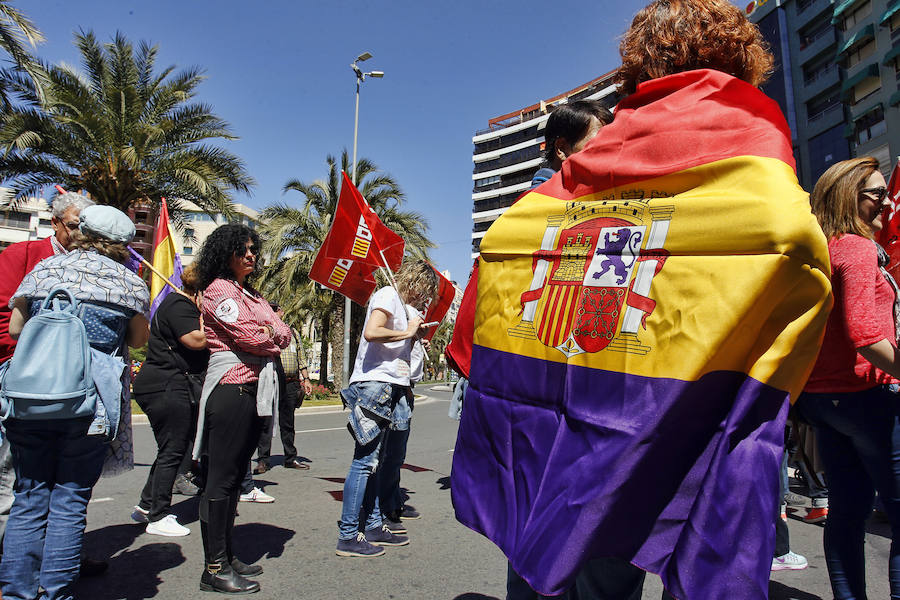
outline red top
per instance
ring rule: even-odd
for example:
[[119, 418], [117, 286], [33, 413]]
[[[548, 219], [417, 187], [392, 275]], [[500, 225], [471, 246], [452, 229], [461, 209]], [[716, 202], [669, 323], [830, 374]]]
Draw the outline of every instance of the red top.
[[11, 338], [8, 333], [11, 310], [8, 304], [10, 299], [24, 278], [39, 261], [54, 255], [52, 236], [41, 240], [18, 242], [7, 247], [0, 255], [0, 364], [12, 357], [17, 342]]
[[804, 391], [815, 393], [839, 393], [866, 390], [879, 384], [898, 383], [896, 379], [876, 368], [858, 353], [857, 349], [886, 339], [896, 346], [896, 335], [893, 313], [894, 291], [879, 269], [877, 251], [873, 241], [857, 235], [847, 234], [830, 240], [828, 244], [832, 268], [832, 280], [834, 307], [829, 317], [822, 347], [812, 373]]
[[[257, 381], [265, 358], [278, 355], [291, 341], [291, 330], [275, 315], [267, 301], [257, 294], [243, 288], [234, 281], [220, 278], [213, 281], [203, 293], [202, 313], [209, 350], [212, 354], [227, 350], [244, 352], [261, 357], [258, 362], [246, 362], [231, 368], [219, 382], [223, 384], [239, 384]], [[274, 328], [274, 337], [270, 336], [259, 328], [268, 324]]]

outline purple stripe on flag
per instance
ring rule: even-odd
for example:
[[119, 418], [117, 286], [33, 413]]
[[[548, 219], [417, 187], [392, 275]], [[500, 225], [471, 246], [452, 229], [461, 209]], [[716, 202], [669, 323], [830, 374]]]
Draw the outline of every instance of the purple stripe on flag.
[[[173, 274], [169, 277], [169, 281], [180, 288], [182, 284], [181, 276], [183, 272], [183, 268], [179, 254], [175, 252], [173, 263]], [[165, 285], [161, 291], [151, 303], [150, 312], [151, 319], [162, 302], [173, 290], [169, 285]]]
[[766, 598], [772, 556], [787, 395], [740, 372], [713, 371], [694, 382], [636, 376], [540, 360], [474, 346], [469, 390], [465, 400], [452, 469], [452, 497], [458, 520], [494, 541], [511, 561], [513, 568], [541, 593], [551, 595], [564, 591], [589, 559], [607, 556], [622, 558], [662, 577], [664, 585], [679, 599]]

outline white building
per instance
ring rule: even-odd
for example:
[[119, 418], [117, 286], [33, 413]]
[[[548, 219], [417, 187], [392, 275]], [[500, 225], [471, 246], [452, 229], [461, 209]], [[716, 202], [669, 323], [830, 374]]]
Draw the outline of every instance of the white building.
[[53, 234], [50, 207], [43, 198], [30, 198], [13, 209], [9, 209], [0, 211], [0, 249], [4, 248], [13, 243], [29, 240], [43, 239]]
[[[221, 225], [225, 224], [229, 221], [222, 214], [218, 214], [213, 217], [202, 210], [199, 206], [187, 201], [182, 201], [181, 206], [187, 212], [184, 216], [185, 226], [182, 231], [175, 230], [176, 246], [180, 248], [183, 266], [190, 264], [198, 253], [203, 243], [212, 231]], [[234, 210], [239, 217], [232, 222], [239, 222], [255, 229], [259, 221], [259, 213], [254, 209], [242, 204], [233, 204]]]

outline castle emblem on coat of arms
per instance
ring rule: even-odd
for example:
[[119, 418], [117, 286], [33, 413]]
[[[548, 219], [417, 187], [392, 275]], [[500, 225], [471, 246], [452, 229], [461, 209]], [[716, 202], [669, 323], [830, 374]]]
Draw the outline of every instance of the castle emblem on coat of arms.
[[641, 189], [589, 202], [567, 202], [564, 214], [550, 215], [540, 249], [533, 254], [531, 288], [521, 295], [521, 321], [507, 331], [511, 336], [538, 340], [570, 357], [583, 353], [596, 353], [604, 350], [645, 354], [651, 349], [640, 342], [639, 333], [657, 304], [649, 295], [653, 278], [663, 268], [668, 252], [663, 248], [675, 206], [659, 204], [666, 194], [653, 191], [648, 199]]

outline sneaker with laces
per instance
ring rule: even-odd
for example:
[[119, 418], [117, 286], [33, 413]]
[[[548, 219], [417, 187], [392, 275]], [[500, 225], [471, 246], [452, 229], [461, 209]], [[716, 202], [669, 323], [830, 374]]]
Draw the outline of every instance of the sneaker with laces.
[[255, 486], [249, 493], [243, 494], [240, 495], [239, 500], [243, 502], [270, 503], [274, 503], [275, 498], [267, 494]]
[[368, 542], [365, 535], [360, 531], [355, 538], [346, 539], [339, 539], [337, 544], [336, 555], [343, 557], [356, 557], [367, 558], [379, 556], [384, 554], [385, 550]]
[[176, 516], [171, 514], [157, 521], [148, 523], [146, 530], [147, 534], [169, 537], [181, 537], [189, 535], [191, 533], [190, 529], [178, 523]]
[[139, 506], [133, 506], [134, 509], [131, 515], [132, 520], [138, 523], [142, 523], [144, 524], [149, 523], [148, 514], [149, 516], [149, 510], [144, 509]]
[[183, 474], [177, 476], [176, 480], [173, 486], [173, 494], [177, 494], [189, 496], [196, 496], [199, 492], [199, 488], [189, 479]]
[[806, 558], [801, 555], [789, 551], [789, 552], [781, 556], [773, 558], [772, 562], [771, 571], [792, 570], [801, 570], [808, 567], [808, 562]]
[[803, 517], [803, 521], [807, 523], [818, 523], [826, 520], [828, 513], [828, 507], [813, 507], [808, 510], [807, 515]]
[[401, 510], [399, 515], [402, 520], [416, 520], [421, 518], [421, 514], [415, 509], [411, 506], [407, 505], [404, 505]]
[[803, 506], [807, 505], [808, 499], [804, 496], [790, 491], [785, 495], [784, 500], [788, 506]]
[[401, 521], [392, 519], [388, 517], [383, 517], [383, 523], [391, 532], [395, 534], [404, 535], [408, 533], [408, 531]]
[[371, 544], [378, 546], [403, 546], [409, 544], [409, 538], [406, 536], [394, 534], [386, 525], [382, 524], [381, 528], [374, 528], [366, 531], [364, 535], [366, 540]]

